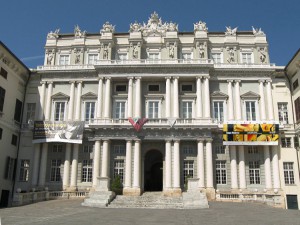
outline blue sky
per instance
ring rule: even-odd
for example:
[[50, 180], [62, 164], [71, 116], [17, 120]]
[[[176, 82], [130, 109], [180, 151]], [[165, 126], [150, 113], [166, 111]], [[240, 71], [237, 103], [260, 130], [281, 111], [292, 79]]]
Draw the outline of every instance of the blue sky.
[[163, 20], [167, 22], [172, 21], [179, 24], [179, 31], [193, 31], [193, 23], [203, 20], [207, 24], [209, 31], [225, 31], [225, 26], [238, 27], [238, 31], [250, 31], [252, 26], [260, 28], [266, 33], [269, 44], [270, 59], [273, 64], [285, 66], [300, 46], [300, 0], [253, 0], [249, 1], [237, 0], [216, 0], [212, 1], [192, 0], [91, 0], [29, 0], [25, 1], [15, 0], [10, 0], [1, 2], [1, 9], [0, 17], [1, 21], [0, 30], [0, 40], [6, 44], [28, 67], [33, 68], [43, 63], [44, 47], [48, 31], [60, 28], [60, 33], [73, 33], [74, 27], [77, 23], [82, 30], [92, 33], [96, 33], [100, 31], [104, 22], [108, 21], [116, 26], [116, 32], [127, 32], [129, 29], [129, 24], [136, 20], [141, 23], [147, 21], [150, 14], [155, 10]]

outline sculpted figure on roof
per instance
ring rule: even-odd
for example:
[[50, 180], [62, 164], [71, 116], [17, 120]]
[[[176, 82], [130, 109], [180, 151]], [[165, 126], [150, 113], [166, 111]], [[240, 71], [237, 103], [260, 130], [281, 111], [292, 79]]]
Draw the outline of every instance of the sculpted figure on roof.
[[86, 36], [86, 31], [83, 31], [83, 33], [78, 25], [76, 25], [74, 29], [74, 34], [75, 38], [82, 38]]
[[203, 31], [207, 32], [208, 30], [208, 29], [205, 22], [200, 21], [194, 24], [194, 31]]
[[265, 33], [260, 29], [262, 28], [254, 28], [252, 25], [252, 30], [254, 35], [257, 36], [265, 36]]
[[101, 34], [106, 33], [114, 33], [115, 29], [115, 26], [114, 26], [107, 21], [107, 22], [103, 24], [103, 27], [100, 31]]
[[129, 32], [137, 32], [141, 31], [141, 26], [142, 28], [141, 24], [136, 21], [132, 24], [130, 24], [130, 28]]
[[53, 31], [50, 31], [47, 35], [47, 39], [54, 39], [58, 38], [60, 29], [56, 29], [53, 33]]
[[232, 30], [230, 26], [228, 27], [226, 27], [225, 35], [228, 36], [235, 36], [237, 31], [237, 27], [233, 29]]
[[[157, 34], [163, 36], [165, 36], [165, 33], [167, 29], [168, 25], [168, 24], [165, 23], [163, 24], [161, 19], [156, 12], [154, 12], [149, 19], [147, 24], [143, 23], [143, 25], [141, 28], [142, 31], [144, 36], [154, 35]], [[174, 30], [174, 27], [173, 28]]]

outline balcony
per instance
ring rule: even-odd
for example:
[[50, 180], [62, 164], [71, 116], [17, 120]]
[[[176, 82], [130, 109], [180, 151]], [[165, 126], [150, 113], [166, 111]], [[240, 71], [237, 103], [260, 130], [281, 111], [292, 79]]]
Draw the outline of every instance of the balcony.
[[44, 66], [39, 66], [38, 65], [37, 70], [51, 70], [55, 71], [62, 70], [92, 70], [94, 69], [94, 65], [42, 65]]
[[226, 63], [228, 64], [222, 63], [216, 63], [218, 64], [214, 64], [214, 68], [219, 69], [267, 69], [267, 68], [271, 69], [275, 69], [276, 65], [274, 63], [268, 64], [251, 64], [233, 63]]

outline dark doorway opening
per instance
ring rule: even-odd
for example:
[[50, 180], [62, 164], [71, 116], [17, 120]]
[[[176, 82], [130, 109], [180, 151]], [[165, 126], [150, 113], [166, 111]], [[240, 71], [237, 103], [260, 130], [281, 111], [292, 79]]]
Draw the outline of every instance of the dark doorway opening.
[[163, 170], [162, 155], [160, 151], [156, 150], [151, 150], [146, 153], [145, 157], [144, 170], [144, 191], [162, 191], [163, 183]]
[[10, 192], [9, 190], [2, 190], [2, 192], [0, 198], [1, 198], [0, 203], [0, 208], [3, 207], [8, 207], [9, 196]]
[[298, 211], [298, 206], [297, 195], [286, 195], [287, 201], [287, 208], [290, 209], [297, 209]]

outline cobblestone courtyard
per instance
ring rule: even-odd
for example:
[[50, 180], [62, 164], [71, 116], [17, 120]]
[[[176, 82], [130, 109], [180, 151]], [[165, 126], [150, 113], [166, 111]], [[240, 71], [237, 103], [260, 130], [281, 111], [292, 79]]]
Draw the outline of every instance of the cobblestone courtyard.
[[296, 225], [300, 224], [300, 211], [296, 210], [291, 210], [275, 209], [264, 205], [248, 203], [228, 203], [210, 202], [210, 208], [198, 210], [167, 210], [145, 209], [104, 209], [84, 207], [80, 205], [81, 200], [54, 200], [20, 207], [0, 209], [1, 225], [76, 225], [134, 225], [156, 225], [160, 224], [167, 225], [197, 225], [201, 224], [206, 225], [212, 224], [233, 225], [243, 224], [244, 225], [252, 224], [263, 225]]

